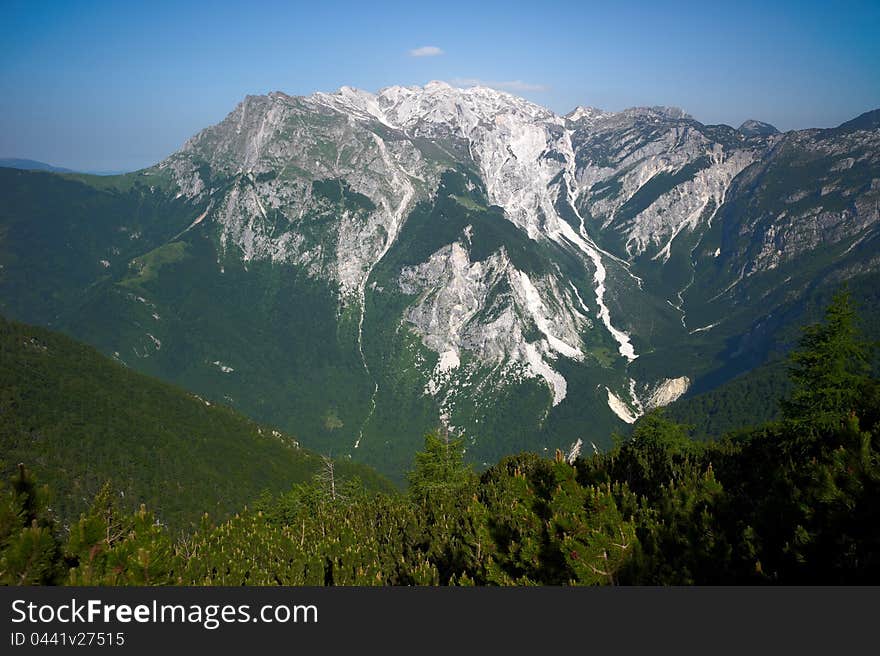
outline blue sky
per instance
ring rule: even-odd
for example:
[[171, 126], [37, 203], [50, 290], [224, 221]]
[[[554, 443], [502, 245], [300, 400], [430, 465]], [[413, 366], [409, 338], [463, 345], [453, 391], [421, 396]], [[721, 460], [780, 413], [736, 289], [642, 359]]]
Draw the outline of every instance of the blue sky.
[[[24, 2], [0, 0], [0, 157], [26, 157], [83, 170], [133, 169], [152, 164], [176, 150], [192, 133], [223, 118], [246, 95], [278, 90], [297, 95], [347, 85], [372, 90], [395, 84], [422, 84], [431, 80], [483, 80], [565, 113], [580, 103], [615, 111], [633, 105], [678, 105], [705, 123], [738, 124], [749, 117], [765, 120], [782, 129], [832, 126], [880, 105], [880, 2], [550, 2], [331, 2], [135, 2]], [[413, 49], [437, 48], [443, 53], [412, 56]]]

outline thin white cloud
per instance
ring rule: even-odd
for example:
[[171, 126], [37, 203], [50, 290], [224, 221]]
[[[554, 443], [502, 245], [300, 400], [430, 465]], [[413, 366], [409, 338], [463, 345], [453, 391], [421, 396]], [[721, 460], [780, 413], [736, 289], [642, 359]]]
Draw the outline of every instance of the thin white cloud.
[[474, 78], [455, 78], [449, 82], [454, 86], [466, 87], [477, 86], [483, 86], [500, 90], [520, 92], [538, 92], [545, 91], [549, 89], [548, 85], [530, 83], [520, 80], [498, 81], [491, 81]]
[[409, 51], [410, 56], [415, 57], [430, 57], [443, 55], [444, 51], [440, 48], [436, 46], [421, 46], [423, 47], [416, 48]]

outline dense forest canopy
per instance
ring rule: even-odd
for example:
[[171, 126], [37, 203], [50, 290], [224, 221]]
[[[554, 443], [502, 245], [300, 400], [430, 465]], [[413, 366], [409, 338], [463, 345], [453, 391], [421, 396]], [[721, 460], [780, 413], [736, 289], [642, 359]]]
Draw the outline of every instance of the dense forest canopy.
[[218, 522], [206, 517], [200, 527], [181, 538], [157, 523], [151, 510], [123, 511], [109, 483], [76, 522], [63, 529], [44, 501], [46, 493], [22, 464], [0, 497], [0, 581], [9, 584], [159, 585], [164, 584], [226, 585], [597, 584], [841, 584], [880, 583], [880, 382], [870, 374], [872, 347], [861, 339], [847, 293], [841, 292], [827, 309], [824, 321], [806, 329], [787, 366], [791, 392], [782, 404], [781, 419], [710, 441], [693, 441], [687, 428], [656, 411], [639, 423], [631, 437], [610, 451], [569, 459], [559, 451], [552, 460], [528, 453], [507, 457], [478, 476], [465, 462], [463, 441], [444, 433], [430, 434], [416, 459], [406, 494], [370, 491], [327, 459], [314, 477], [279, 494], [266, 493], [231, 518]]

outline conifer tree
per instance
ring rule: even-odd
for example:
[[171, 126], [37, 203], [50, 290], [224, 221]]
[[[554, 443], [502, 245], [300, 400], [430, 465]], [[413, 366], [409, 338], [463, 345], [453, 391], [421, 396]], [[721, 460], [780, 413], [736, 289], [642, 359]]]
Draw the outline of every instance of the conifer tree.
[[0, 585], [29, 585], [48, 584], [56, 582], [60, 571], [60, 546], [56, 536], [55, 522], [45, 503], [46, 491], [38, 487], [33, 477], [23, 464], [19, 464], [17, 472], [12, 481], [12, 489], [0, 489]]
[[155, 516], [142, 505], [132, 516], [120, 512], [114, 501], [110, 485], [106, 483], [96, 496], [91, 508], [71, 528], [66, 550], [67, 559], [75, 565], [69, 571], [68, 583], [74, 585], [153, 585], [170, 583], [175, 564], [170, 540], [165, 530], [156, 520]]
[[841, 427], [846, 416], [855, 410], [868, 379], [869, 347], [860, 337], [856, 322], [856, 314], [847, 291], [843, 290], [835, 295], [825, 313], [825, 321], [806, 327], [797, 348], [790, 356], [789, 375], [794, 387], [791, 397], [782, 403], [783, 416], [787, 423], [808, 437], [814, 437], [822, 431]]
[[415, 468], [408, 476], [410, 494], [416, 499], [424, 499], [430, 496], [459, 489], [468, 483], [472, 476], [471, 468], [465, 464], [463, 439], [451, 437], [445, 430], [442, 434], [437, 432], [429, 433], [425, 436], [425, 449], [415, 455]]
[[584, 487], [576, 483], [575, 470], [560, 456], [555, 463], [556, 487], [548, 504], [548, 509], [550, 513], [548, 543], [545, 553], [549, 566], [558, 563], [563, 579], [549, 583], [568, 583], [586, 585], [616, 584], [618, 572], [634, 552], [636, 543], [635, 526], [621, 516], [610, 486]]

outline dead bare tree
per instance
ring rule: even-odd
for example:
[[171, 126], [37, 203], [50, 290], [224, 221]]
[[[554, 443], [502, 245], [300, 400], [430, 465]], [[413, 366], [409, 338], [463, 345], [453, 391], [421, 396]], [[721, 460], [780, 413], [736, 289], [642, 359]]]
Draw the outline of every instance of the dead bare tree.
[[335, 463], [329, 455], [321, 455], [322, 462], [321, 469], [316, 477], [330, 497], [334, 502], [337, 498], [337, 491], [335, 469]]

